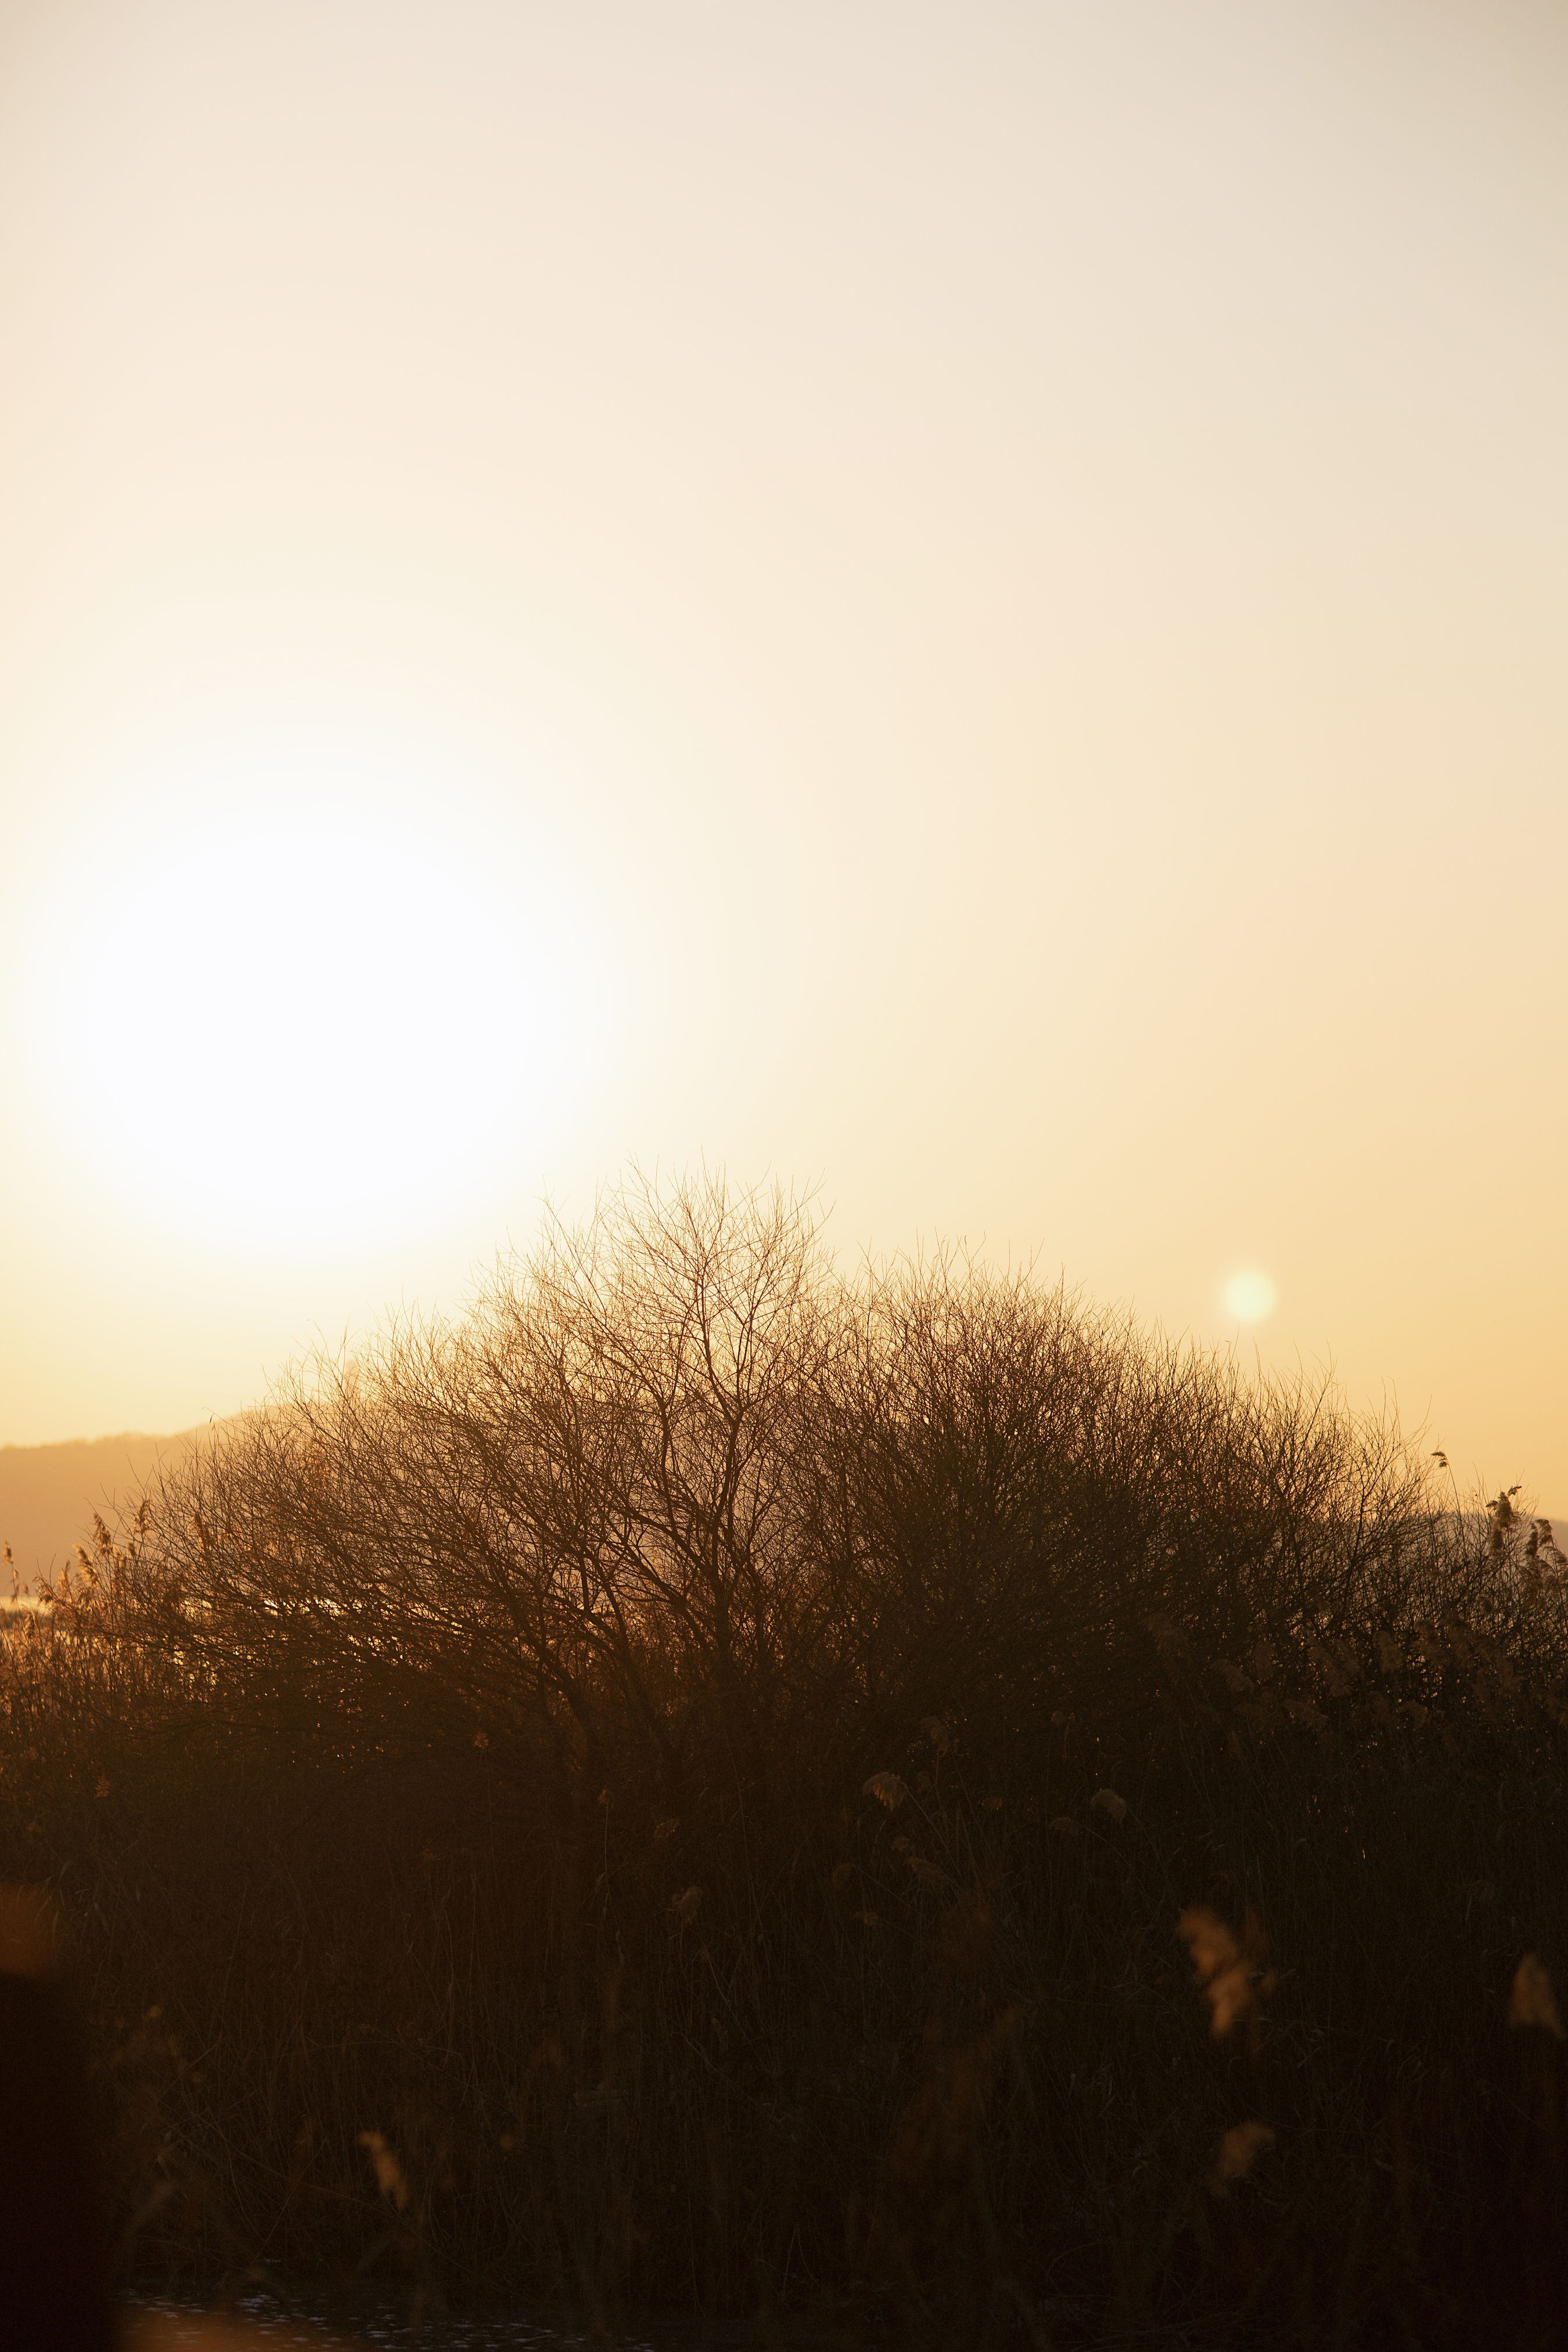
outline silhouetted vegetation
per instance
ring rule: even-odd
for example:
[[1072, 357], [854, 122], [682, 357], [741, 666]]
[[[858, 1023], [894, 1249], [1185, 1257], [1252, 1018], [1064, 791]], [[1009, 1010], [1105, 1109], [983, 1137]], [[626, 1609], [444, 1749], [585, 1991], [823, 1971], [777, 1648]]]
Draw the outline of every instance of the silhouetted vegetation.
[[147, 2278], [399, 2273], [422, 2291], [573, 2305], [602, 2326], [639, 2307], [814, 2320], [847, 2341], [1089, 2343], [1115, 2329], [1222, 2343], [1544, 2345], [1568, 2293], [1565, 2062], [1551, 1975], [1568, 1952], [1562, 1555], [1505, 1497], [1469, 1518], [1420, 1448], [1305, 1380], [1262, 1379], [1035, 1286], [945, 1259], [840, 1280], [805, 1206], [705, 1185], [622, 1192], [582, 1235], [554, 1230], [454, 1328], [401, 1325], [367, 1353], [316, 1367], [183, 1462], [5, 1643], [0, 1875], [50, 1882], [72, 1923], [112, 2150], [121, 2273]]

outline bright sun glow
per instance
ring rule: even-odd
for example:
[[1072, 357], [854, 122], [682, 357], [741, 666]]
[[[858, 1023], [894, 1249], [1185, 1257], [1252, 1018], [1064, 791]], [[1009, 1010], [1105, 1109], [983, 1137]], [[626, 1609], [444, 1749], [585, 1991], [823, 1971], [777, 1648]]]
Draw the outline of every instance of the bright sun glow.
[[[46, 985], [33, 985], [27, 1023], [37, 1071], [106, 1190], [152, 1221], [247, 1255], [346, 1245], [408, 1228], [503, 1167], [523, 1140], [547, 1135], [592, 1048], [581, 971], [584, 957], [540, 877], [522, 904], [452, 838], [363, 805], [313, 812], [298, 803], [155, 837], [129, 866], [75, 878], [68, 952], [49, 957]], [[60, 1074], [69, 1072], [71, 1103], [61, 1103]]]
[[1277, 1297], [1275, 1285], [1268, 1275], [1256, 1268], [1237, 1272], [1226, 1283], [1224, 1295], [1226, 1307], [1229, 1315], [1238, 1321], [1251, 1323], [1265, 1319], [1273, 1310]]

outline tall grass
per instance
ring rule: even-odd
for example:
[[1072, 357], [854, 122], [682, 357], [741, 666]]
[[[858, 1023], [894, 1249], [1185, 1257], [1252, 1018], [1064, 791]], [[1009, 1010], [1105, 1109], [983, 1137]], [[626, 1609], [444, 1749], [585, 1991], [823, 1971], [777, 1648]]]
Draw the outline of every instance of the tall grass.
[[1562, 1556], [1507, 1498], [1467, 1520], [1420, 1446], [1304, 1380], [1272, 1379], [952, 1259], [837, 1278], [806, 1203], [701, 1186], [623, 1189], [582, 1234], [553, 1229], [453, 1327], [400, 1325], [363, 1355], [314, 1366], [170, 1475], [3, 1643], [0, 1874], [51, 1882], [73, 1922], [113, 2162], [121, 2269], [142, 2277], [398, 2273], [420, 2291], [574, 2305], [603, 2327], [636, 2308], [773, 2315], [927, 2342], [1089, 2342], [1113, 2329], [1301, 2344], [1548, 2340], [1564, 2288], [1563, 2052], [1551, 1982], [1566, 1952]]

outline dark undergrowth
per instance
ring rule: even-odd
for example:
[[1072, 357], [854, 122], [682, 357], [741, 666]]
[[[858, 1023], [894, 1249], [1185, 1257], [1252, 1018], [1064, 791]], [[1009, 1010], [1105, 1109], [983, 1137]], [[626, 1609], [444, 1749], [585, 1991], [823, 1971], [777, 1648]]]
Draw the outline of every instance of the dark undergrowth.
[[1563, 1615], [1556, 1547], [1507, 1499], [1467, 1516], [1420, 1448], [1304, 1381], [1262, 1380], [1052, 1294], [946, 1262], [840, 1282], [800, 1205], [700, 1187], [620, 1194], [584, 1235], [552, 1234], [453, 1328], [398, 1328], [364, 1357], [316, 1368], [199, 1453], [1, 1645], [0, 1876], [49, 1885], [68, 1920], [110, 2158], [120, 2273], [146, 2285], [335, 2277], [424, 2299], [572, 2308], [609, 2335], [633, 2312], [696, 2314], [851, 2343], [1521, 2345], [1555, 2343], [1568, 2286], [1568, 2101], [1551, 1975], [1568, 1954]]

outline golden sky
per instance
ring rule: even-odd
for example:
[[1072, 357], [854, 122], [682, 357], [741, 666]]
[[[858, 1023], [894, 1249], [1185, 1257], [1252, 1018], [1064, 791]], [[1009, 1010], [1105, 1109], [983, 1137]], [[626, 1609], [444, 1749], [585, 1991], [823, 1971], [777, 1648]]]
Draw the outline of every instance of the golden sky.
[[473, 1267], [637, 1159], [821, 1181], [845, 1262], [942, 1234], [1282, 1365], [1331, 1360], [1356, 1402], [1396, 1401], [1475, 1478], [1568, 1505], [1568, 12], [1510, 0], [833, 2], [0, 0], [0, 1441], [182, 1426], [249, 1403], [294, 1353], [405, 1304], [459, 1307]]

